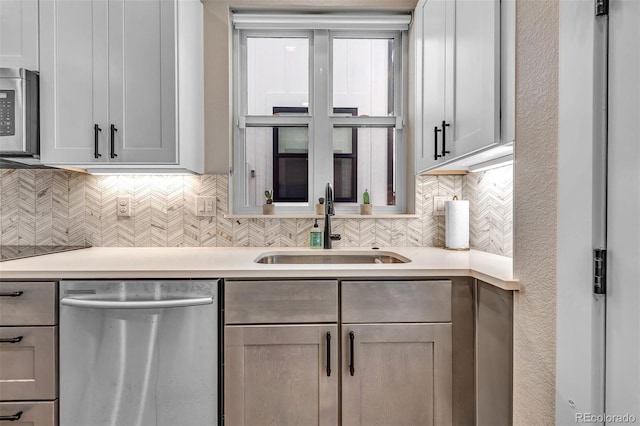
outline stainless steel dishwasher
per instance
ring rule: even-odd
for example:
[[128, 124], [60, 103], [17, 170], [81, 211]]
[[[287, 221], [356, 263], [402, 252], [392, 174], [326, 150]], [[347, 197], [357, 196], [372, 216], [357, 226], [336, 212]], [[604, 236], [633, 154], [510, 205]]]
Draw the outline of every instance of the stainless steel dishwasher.
[[161, 426], [216, 425], [218, 421], [218, 327], [217, 280], [170, 280], [166, 281], [145, 280], [139, 281], [60, 281], [60, 426]]

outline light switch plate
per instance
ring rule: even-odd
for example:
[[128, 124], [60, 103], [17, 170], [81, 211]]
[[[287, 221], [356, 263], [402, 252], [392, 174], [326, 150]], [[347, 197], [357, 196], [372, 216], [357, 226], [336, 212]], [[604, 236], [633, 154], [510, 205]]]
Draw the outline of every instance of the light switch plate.
[[117, 217], [132, 217], [131, 206], [131, 196], [123, 196], [121, 197], [117, 197]]
[[215, 216], [216, 212], [216, 198], [213, 196], [196, 196], [196, 216], [201, 217], [208, 217]]
[[461, 194], [453, 194], [449, 196], [437, 196], [433, 197], [433, 216], [445, 216], [445, 206], [444, 202], [449, 201], [453, 199], [454, 195], [458, 197], [458, 199], [462, 199]]

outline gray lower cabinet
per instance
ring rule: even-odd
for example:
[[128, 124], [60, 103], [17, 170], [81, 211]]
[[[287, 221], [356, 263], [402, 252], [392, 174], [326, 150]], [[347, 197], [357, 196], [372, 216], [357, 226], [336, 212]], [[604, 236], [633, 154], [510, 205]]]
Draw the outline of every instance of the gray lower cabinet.
[[338, 280], [239, 280], [225, 282], [224, 420], [226, 426], [258, 425], [262, 426], [337, 425], [339, 409], [338, 318]]
[[225, 425], [285, 426], [290, 425], [376, 425], [449, 426], [453, 424], [452, 325], [452, 282], [448, 280], [354, 280], [338, 282], [333, 280], [225, 281], [225, 314], [224, 415]]
[[367, 281], [362, 280], [341, 282], [342, 344], [342, 426], [409, 425], [415, 426], [440, 425], [451, 425], [453, 420], [452, 391], [452, 282], [448, 280], [387, 280]]
[[226, 326], [225, 331], [225, 425], [295, 426], [300, 425], [338, 425], [338, 338], [336, 325], [283, 325], [279, 326]]
[[16, 282], [2, 281], [0, 285], [0, 424], [44, 426], [54, 426], [58, 424], [57, 400], [58, 396], [58, 345], [57, 282]]
[[451, 323], [436, 324], [346, 324], [342, 326], [343, 355], [342, 370], [342, 426], [361, 425], [371, 426], [380, 425], [452, 425], [451, 395], [452, 391], [452, 362]]
[[477, 335], [477, 426], [507, 426], [513, 424], [512, 415], [513, 340], [513, 292], [500, 289], [490, 284], [477, 280], [477, 317], [476, 321]]

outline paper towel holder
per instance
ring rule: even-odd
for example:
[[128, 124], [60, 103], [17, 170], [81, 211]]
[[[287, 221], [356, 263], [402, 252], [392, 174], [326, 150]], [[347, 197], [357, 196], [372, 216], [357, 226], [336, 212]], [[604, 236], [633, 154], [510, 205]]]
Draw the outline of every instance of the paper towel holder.
[[[467, 244], [468, 246], [464, 248], [453, 248], [447, 247], [447, 246], [446, 242], [443, 248], [446, 250], [455, 251], [469, 251], [470, 249], [470, 247], [468, 243]], [[458, 199], [457, 195], [455, 195], [452, 197], [452, 201], [458, 201]], [[467, 225], [467, 234], [468, 232], [468, 223]], [[445, 238], [448, 239], [448, 236]], [[447, 232], [448, 234], [448, 229]], [[467, 238], [468, 240], [468, 235]]]

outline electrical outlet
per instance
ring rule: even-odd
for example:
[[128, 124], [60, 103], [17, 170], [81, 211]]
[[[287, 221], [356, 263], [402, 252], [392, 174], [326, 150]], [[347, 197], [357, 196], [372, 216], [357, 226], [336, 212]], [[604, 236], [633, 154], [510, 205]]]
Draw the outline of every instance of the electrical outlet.
[[215, 197], [211, 196], [196, 196], [196, 216], [201, 217], [206, 217], [215, 216], [216, 212], [216, 201]]
[[462, 199], [460, 194], [455, 194], [448, 196], [437, 196], [433, 197], [433, 216], [445, 216], [445, 206], [444, 202], [449, 201], [453, 199], [454, 195], [458, 197], [458, 199]]
[[122, 197], [117, 197], [117, 217], [132, 217], [131, 206], [131, 196], [124, 196]]

